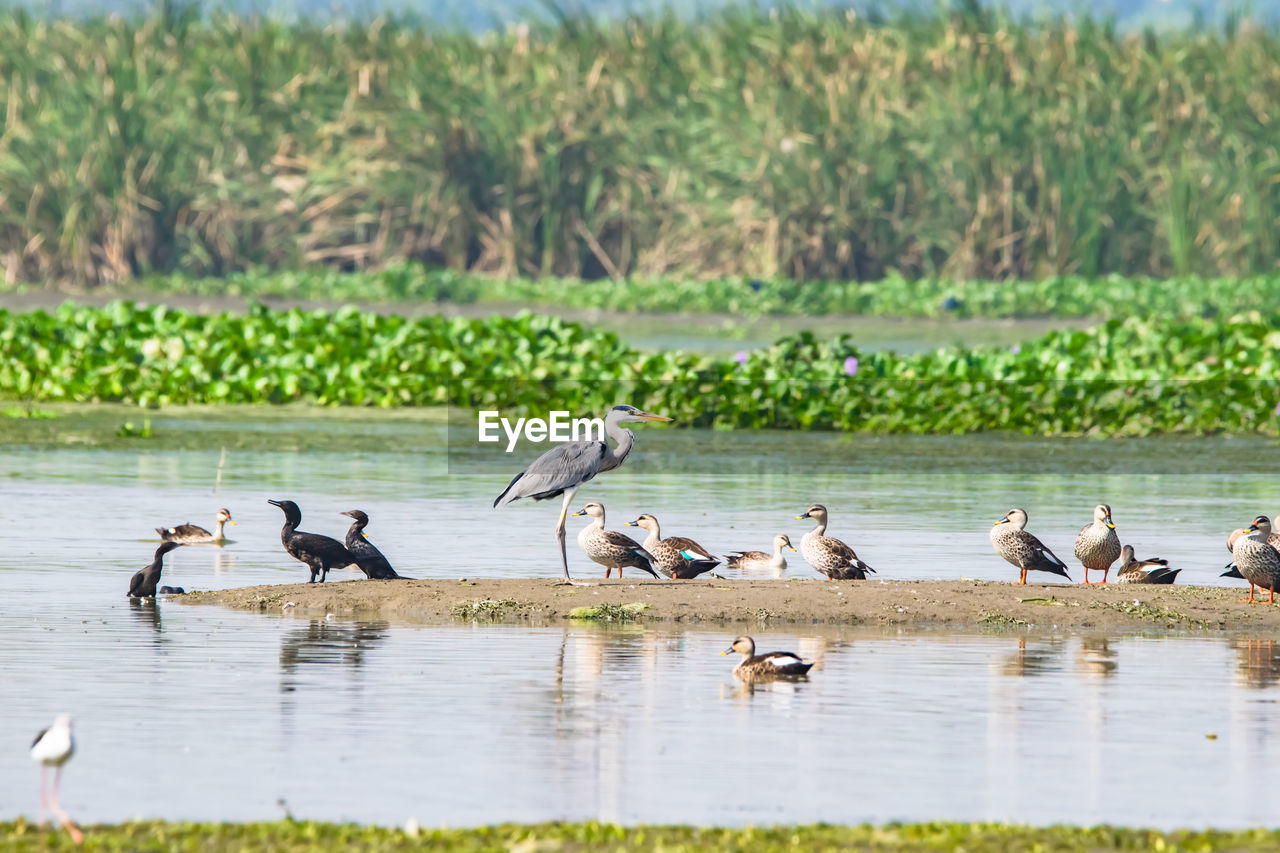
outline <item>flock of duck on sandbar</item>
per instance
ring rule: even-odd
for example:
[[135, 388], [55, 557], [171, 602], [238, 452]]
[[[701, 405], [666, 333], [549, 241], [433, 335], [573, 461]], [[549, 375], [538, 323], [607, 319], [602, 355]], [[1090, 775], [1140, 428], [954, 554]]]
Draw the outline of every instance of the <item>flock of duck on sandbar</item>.
[[[673, 421], [628, 405], [617, 405], [605, 417], [606, 440], [580, 440], [558, 443], [517, 474], [492, 503], [496, 509], [526, 497], [538, 501], [562, 497], [561, 509], [555, 529], [565, 583], [572, 583], [568, 568], [565, 527], [576, 490], [599, 474], [620, 467], [634, 448], [635, 435], [621, 424]], [[606, 568], [606, 579], [628, 567], [638, 569], [656, 578], [691, 579], [717, 568], [722, 560], [689, 537], [662, 535], [658, 518], [647, 512], [624, 524], [648, 531], [643, 544], [621, 532], [605, 529], [605, 506], [592, 500], [571, 515], [591, 517], [576, 539], [588, 558]], [[370, 579], [402, 578], [365, 533], [370, 518], [360, 509], [341, 513], [353, 519], [344, 541], [298, 530], [303, 515], [292, 500], [269, 500], [286, 516], [280, 539], [286, 552], [310, 568], [310, 582], [324, 582], [330, 570], [356, 566]], [[1074, 554], [1084, 569], [1084, 584], [1106, 584], [1118, 559], [1117, 583], [1173, 584], [1180, 571], [1161, 558], [1136, 559], [1133, 547], [1121, 543], [1109, 504], [1098, 504], [1075, 540]], [[1232, 559], [1223, 575], [1250, 582], [1249, 602], [1256, 602], [1255, 589], [1268, 590], [1271, 604], [1280, 581], [1280, 534], [1273, 533], [1269, 517], [1257, 515], [1248, 527], [1233, 530], [1227, 540]], [[1028, 572], [1043, 572], [1071, 579], [1064, 561], [1027, 529], [1028, 513], [1015, 507], [994, 523], [989, 537], [997, 553], [1021, 572], [1017, 583], [1026, 584]], [[874, 571], [845, 541], [826, 535], [830, 514], [825, 506], [815, 503], [796, 519], [811, 519], [815, 526], [801, 538], [800, 552], [814, 569], [832, 580], [864, 580]], [[151, 564], [133, 576], [129, 589], [132, 598], [183, 592], [180, 588], [158, 587], [164, 554], [180, 545], [225, 542], [224, 524], [236, 524], [228, 510], [220, 509], [214, 533], [192, 524], [156, 529], [163, 541]], [[772, 551], [732, 551], [723, 558], [729, 569], [783, 571], [787, 565], [784, 550], [797, 551], [786, 533], [773, 537]], [[1090, 571], [1102, 571], [1102, 581], [1089, 581]]]

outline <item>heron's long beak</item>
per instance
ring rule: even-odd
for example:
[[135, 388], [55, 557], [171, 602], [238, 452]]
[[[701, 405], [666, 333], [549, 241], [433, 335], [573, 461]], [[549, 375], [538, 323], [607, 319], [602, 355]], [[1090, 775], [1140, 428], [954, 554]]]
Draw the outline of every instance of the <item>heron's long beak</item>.
[[637, 412], [633, 417], [643, 420], [661, 422], [674, 422], [673, 418], [651, 413], [643, 412]]

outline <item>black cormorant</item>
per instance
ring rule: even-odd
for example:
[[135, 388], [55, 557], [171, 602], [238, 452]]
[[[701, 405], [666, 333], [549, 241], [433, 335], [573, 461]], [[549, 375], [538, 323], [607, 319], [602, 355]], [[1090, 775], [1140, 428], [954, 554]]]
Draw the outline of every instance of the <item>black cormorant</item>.
[[285, 515], [285, 522], [281, 534], [282, 544], [289, 555], [309, 566], [311, 572], [310, 583], [314, 583], [318, 574], [323, 584], [329, 570], [343, 568], [357, 562], [353, 556], [341, 542], [324, 535], [296, 531], [302, 517], [300, 509], [295, 502], [288, 500], [271, 500], [267, 502], [281, 508]]
[[138, 598], [155, 597], [157, 590], [157, 585], [161, 576], [163, 556], [170, 551], [182, 546], [182, 543], [174, 542], [164, 542], [156, 549], [152, 563], [143, 569], [134, 574], [129, 585], [128, 596]]
[[395, 579], [400, 577], [382, 553], [365, 537], [364, 528], [370, 523], [367, 514], [360, 510], [352, 510], [339, 513], [354, 519], [346, 535], [345, 546], [361, 570], [371, 579]]

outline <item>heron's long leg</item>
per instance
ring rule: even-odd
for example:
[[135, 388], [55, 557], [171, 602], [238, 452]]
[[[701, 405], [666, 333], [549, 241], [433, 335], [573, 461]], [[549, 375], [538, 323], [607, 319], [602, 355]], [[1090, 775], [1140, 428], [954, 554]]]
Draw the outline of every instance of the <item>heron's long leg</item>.
[[40, 791], [40, 797], [41, 821], [44, 817], [44, 813], [47, 809], [48, 805], [47, 788], [47, 766], [42, 763], [41, 768]]
[[566, 536], [566, 521], [570, 504], [577, 489], [565, 489], [561, 510], [557, 524], [555, 533], [559, 546], [565, 583], [571, 583], [571, 579], [567, 565]]

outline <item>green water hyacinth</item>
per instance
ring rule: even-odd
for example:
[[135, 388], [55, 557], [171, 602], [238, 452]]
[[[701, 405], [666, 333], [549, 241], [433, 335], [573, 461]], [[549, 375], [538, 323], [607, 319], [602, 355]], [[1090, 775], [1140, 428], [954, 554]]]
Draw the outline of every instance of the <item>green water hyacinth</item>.
[[646, 353], [627, 346], [614, 334], [535, 314], [478, 319], [385, 315], [346, 308], [333, 312], [252, 308], [247, 314], [202, 314], [116, 302], [100, 309], [67, 304], [52, 312], [0, 313], [0, 397], [27, 403], [117, 401], [144, 405], [297, 402], [378, 407], [447, 405], [528, 414], [555, 408], [578, 412], [601, 412], [623, 399], [639, 400], [689, 426], [939, 433], [1010, 430], [1033, 434], [1144, 435], [1169, 432], [1255, 432], [1280, 435], [1274, 411], [1280, 392], [1280, 317], [1250, 313], [1226, 320], [1151, 321], [1113, 320], [1088, 330], [1053, 332], [1015, 348], [946, 348], [914, 355], [860, 351], [848, 336], [823, 341], [806, 332], [765, 348], [721, 359], [681, 352]]

